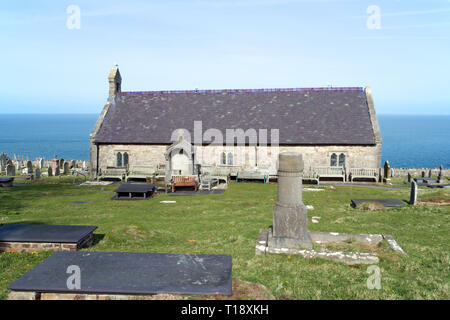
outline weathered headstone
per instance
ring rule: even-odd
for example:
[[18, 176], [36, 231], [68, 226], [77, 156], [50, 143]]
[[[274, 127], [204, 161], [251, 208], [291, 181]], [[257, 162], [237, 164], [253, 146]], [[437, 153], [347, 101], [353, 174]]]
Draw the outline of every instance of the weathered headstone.
[[41, 173], [40, 169], [38, 168], [36, 168], [35, 173], [35, 179], [40, 179]]
[[64, 163], [65, 161], [62, 157], [59, 161], [59, 168], [64, 168]]
[[428, 173], [428, 178], [432, 178], [432, 170], [430, 169]]
[[49, 166], [48, 169], [48, 175], [49, 177], [53, 176], [53, 171], [52, 167]]
[[8, 166], [7, 164], [6, 171], [6, 175], [9, 176], [15, 176], [16, 170], [14, 165], [9, 164]]
[[20, 171], [22, 168], [21, 162], [19, 159], [16, 163], [16, 171]]
[[417, 201], [417, 197], [418, 189], [416, 181], [413, 180], [411, 183], [410, 201], [409, 202], [410, 205], [416, 205]]
[[70, 170], [69, 165], [70, 167], [69, 162], [64, 162], [63, 169], [63, 174], [65, 175], [69, 174]]
[[60, 161], [57, 158], [57, 154], [56, 156], [55, 154], [54, 159], [52, 159], [52, 165], [51, 167], [52, 171], [52, 175], [59, 175], [59, 165]]
[[425, 171], [422, 171], [421, 173], [421, 177], [424, 178], [425, 178]]
[[44, 167], [44, 159], [42, 158], [40, 158], [38, 162], [39, 165], [37, 166], [41, 169], [45, 168]]
[[307, 226], [307, 209], [302, 200], [302, 174], [304, 166], [301, 153], [287, 152], [279, 154], [278, 185], [278, 198], [273, 210], [273, 225], [272, 234], [269, 238], [269, 247], [282, 248], [312, 248], [312, 241]]
[[70, 166], [70, 168], [76, 168], [77, 166], [77, 164], [75, 160], [72, 160]]
[[83, 161], [82, 166], [83, 169], [87, 169], [87, 166], [86, 161]]
[[440, 172], [437, 179], [437, 183], [442, 183], [443, 181], [442, 177], [442, 173]]
[[31, 174], [33, 173], [33, 169], [32, 162], [28, 160], [26, 164], [27, 172], [27, 174]]
[[391, 174], [390, 165], [388, 161], [386, 161], [384, 165], [384, 178], [386, 179], [390, 178]]
[[411, 178], [412, 178], [410, 173], [408, 171], [408, 182], [411, 182]]

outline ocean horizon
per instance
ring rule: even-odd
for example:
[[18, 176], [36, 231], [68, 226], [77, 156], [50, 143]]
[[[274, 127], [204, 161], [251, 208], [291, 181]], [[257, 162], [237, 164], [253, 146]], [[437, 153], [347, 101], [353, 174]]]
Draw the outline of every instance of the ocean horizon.
[[[0, 114], [0, 153], [4, 152], [13, 158], [14, 154], [33, 160], [39, 157], [51, 159], [55, 154], [64, 159], [89, 161], [89, 135], [93, 128], [99, 114]], [[386, 115], [380, 114], [378, 118], [383, 141], [382, 146], [382, 163], [388, 159], [392, 168], [436, 168], [442, 165], [446, 168], [450, 167], [450, 115]]]

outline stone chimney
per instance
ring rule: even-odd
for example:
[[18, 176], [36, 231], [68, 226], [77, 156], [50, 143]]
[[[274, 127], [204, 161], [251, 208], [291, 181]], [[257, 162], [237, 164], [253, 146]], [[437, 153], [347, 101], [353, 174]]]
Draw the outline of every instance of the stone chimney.
[[116, 93], [121, 92], [121, 82], [122, 80], [119, 69], [117, 64], [115, 64], [112, 68], [108, 77], [109, 85], [109, 99], [113, 99], [116, 94]]

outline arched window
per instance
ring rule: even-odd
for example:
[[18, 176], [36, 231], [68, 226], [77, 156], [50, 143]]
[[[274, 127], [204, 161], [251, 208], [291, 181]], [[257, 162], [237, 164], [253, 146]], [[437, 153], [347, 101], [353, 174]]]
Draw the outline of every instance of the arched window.
[[228, 154], [227, 164], [229, 165], [233, 165], [233, 155], [230, 151]]
[[331, 156], [330, 166], [337, 166], [337, 156], [334, 152]]
[[224, 152], [222, 152], [221, 157], [221, 163], [222, 165], [226, 165], [227, 161], [226, 163], [226, 153]]
[[346, 157], [342, 152], [339, 156], [339, 166], [344, 167], [345, 167]]
[[116, 167], [122, 167], [122, 155], [119, 151], [117, 154], [116, 165]]
[[128, 166], [129, 162], [129, 157], [127, 152], [126, 151], [123, 155], [123, 166], [126, 167]]

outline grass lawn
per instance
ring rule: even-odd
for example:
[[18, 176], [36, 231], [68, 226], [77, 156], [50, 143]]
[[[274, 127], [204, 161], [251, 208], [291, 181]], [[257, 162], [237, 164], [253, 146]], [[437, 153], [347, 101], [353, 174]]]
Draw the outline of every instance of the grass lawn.
[[[0, 223], [29, 223], [95, 225], [99, 227], [96, 231], [95, 245], [83, 250], [207, 254], [231, 254], [233, 261], [233, 278], [263, 284], [278, 299], [449, 299], [450, 262], [449, 258], [450, 228], [449, 219], [450, 207], [433, 205], [373, 210], [354, 209], [350, 207], [350, 198], [390, 198], [409, 199], [409, 188], [400, 188], [396, 190], [374, 189], [362, 187], [336, 186], [335, 190], [326, 186], [317, 186], [327, 190], [320, 192], [303, 191], [303, 200], [305, 204], [314, 206], [314, 210], [308, 212], [308, 216], [321, 216], [320, 223], [307, 225], [311, 231], [328, 231], [352, 233], [381, 233], [393, 235], [400, 246], [407, 252], [408, 256], [394, 254], [382, 256], [379, 265], [381, 269], [381, 290], [371, 290], [366, 287], [368, 265], [349, 266], [342, 263], [291, 255], [255, 255], [255, 245], [259, 229], [268, 228], [272, 223], [272, 212], [277, 192], [277, 184], [243, 183], [230, 183], [227, 191], [222, 195], [209, 195], [190, 197], [173, 197], [163, 194], [146, 201], [111, 201], [112, 192], [117, 186], [78, 187], [71, 184], [72, 177], [62, 178], [52, 177], [34, 181], [21, 182], [23, 186], [11, 188], [0, 188]], [[34, 254], [0, 253], [0, 299], [6, 299], [8, 292], [6, 287], [51, 254], [47, 252]], [[450, 198], [450, 189], [419, 188], [419, 201], [429, 198]], [[177, 204], [161, 204], [160, 200], [176, 200]], [[89, 204], [74, 204], [73, 201], [89, 201]]]

